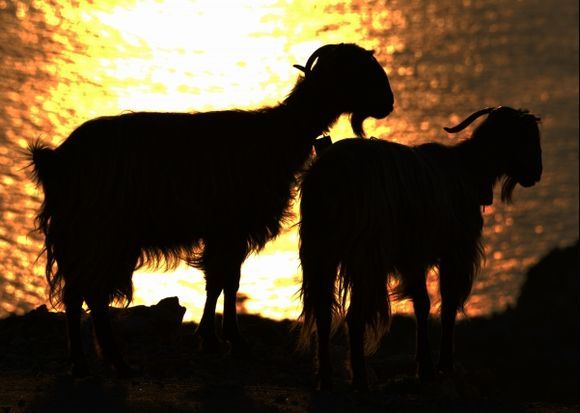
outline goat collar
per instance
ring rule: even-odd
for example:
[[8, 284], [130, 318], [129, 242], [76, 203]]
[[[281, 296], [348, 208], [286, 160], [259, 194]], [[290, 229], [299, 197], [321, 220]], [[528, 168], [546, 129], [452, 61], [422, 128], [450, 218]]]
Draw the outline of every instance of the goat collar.
[[332, 140], [330, 136], [328, 135], [323, 135], [315, 140], [314, 143], [314, 149], [317, 156], [320, 156], [326, 149], [332, 145]]
[[480, 205], [485, 206], [489, 206], [493, 204], [493, 186], [488, 185], [484, 185], [480, 190]]

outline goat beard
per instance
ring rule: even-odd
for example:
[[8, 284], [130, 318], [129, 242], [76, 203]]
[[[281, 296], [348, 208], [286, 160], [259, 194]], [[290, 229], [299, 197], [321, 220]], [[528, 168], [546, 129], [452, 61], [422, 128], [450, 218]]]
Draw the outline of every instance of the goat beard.
[[352, 113], [350, 117], [350, 121], [351, 127], [354, 133], [359, 137], [365, 137], [365, 133], [363, 125], [364, 121], [367, 117], [368, 116], [362, 113]]
[[513, 192], [518, 182], [515, 178], [509, 176], [505, 176], [501, 185], [501, 198], [502, 202], [509, 203], [507, 204], [512, 203], [512, 198]]

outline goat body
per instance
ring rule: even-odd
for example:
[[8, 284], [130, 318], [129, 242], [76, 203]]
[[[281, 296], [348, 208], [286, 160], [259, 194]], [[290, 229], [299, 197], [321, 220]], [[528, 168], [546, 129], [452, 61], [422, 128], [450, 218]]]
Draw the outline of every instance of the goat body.
[[[213, 327], [217, 297], [224, 291], [224, 334], [235, 350], [245, 347], [236, 322], [236, 301], [241, 265], [250, 252], [259, 251], [267, 241], [276, 236], [289, 213], [288, 207], [294, 191], [295, 177], [309, 156], [314, 139], [332, 125], [342, 113], [352, 113], [353, 127], [361, 126], [366, 116], [385, 117], [393, 108], [393, 99], [387, 76], [370, 52], [351, 44], [325, 45], [312, 55], [291, 94], [278, 106], [251, 111], [232, 110], [201, 113], [129, 113], [118, 116], [97, 118], [81, 125], [55, 150], [39, 144], [31, 146], [31, 153], [37, 180], [44, 187], [45, 199], [38, 217], [39, 228], [44, 232], [47, 257], [46, 273], [53, 301], [65, 303], [74, 373], [82, 376], [87, 370], [80, 341], [79, 324], [81, 306], [84, 300], [91, 309], [98, 341], [105, 357], [110, 360], [121, 374], [131, 374], [114, 344], [107, 312], [108, 304], [115, 299], [130, 301], [132, 297], [132, 272], [142, 265], [165, 265], [172, 268], [181, 260], [205, 271], [207, 299], [198, 331], [205, 349], [213, 351], [219, 344]], [[331, 96], [339, 80], [357, 92]]]
[[[328, 345], [332, 316], [345, 312], [349, 330], [354, 385], [363, 388], [367, 386], [363, 351], [373, 351], [388, 328], [390, 314], [388, 285], [391, 277], [397, 280], [396, 296], [412, 298], [417, 319], [417, 358], [420, 378], [426, 379], [434, 374], [426, 331], [430, 304], [425, 281], [427, 269], [434, 266], [439, 269], [443, 327], [440, 368], [445, 371], [452, 368], [452, 333], [457, 310], [462, 308], [469, 294], [483, 255], [481, 236], [483, 221], [480, 206], [492, 203], [493, 184], [503, 180], [503, 198], [509, 201], [516, 182], [529, 187], [541, 178], [541, 152], [536, 118], [526, 112], [501, 107], [485, 112], [491, 115], [475, 130], [473, 138], [450, 147], [432, 143], [411, 147], [379, 140], [345, 139], [327, 149], [304, 176], [301, 191], [300, 256], [303, 272], [302, 296], [304, 305], [303, 343], [307, 344], [313, 329], [318, 332], [321, 387], [329, 387], [331, 381]], [[335, 286], [338, 276], [338, 292]], [[347, 297], [350, 302], [346, 311]]]

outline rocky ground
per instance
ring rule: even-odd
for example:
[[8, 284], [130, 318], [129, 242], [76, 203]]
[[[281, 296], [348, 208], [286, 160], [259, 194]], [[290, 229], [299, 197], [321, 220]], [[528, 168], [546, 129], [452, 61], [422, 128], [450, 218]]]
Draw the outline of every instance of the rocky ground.
[[[31, 412], [389, 412], [578, 412], [578, 331], [579, 252], [577, 244], [569, 248], [553, 251], [530, 270], [516, 307], [491, 317], [465, 320], [457, 326], [456, 351], [458, 365], [455, 373], [426, 385], [421, 384], [414, 378], [414, 323], [412, 318], [397, 316], [379, 351], [369, 359], [373, 389], [367, 393], [353, 392], [348, 385], [347, 348], [343, 335], [334, 338], [332, 351], [336, 366], [336, 388], [330, 393], [315, 392], [312, 355], [295, 351], [297, 331], [291, 321], [278, 322], [254, 316], [240, 316], [240, 326], [251, 347], [251, 355], [236, 359], [229, 354], [207, 355], [196, 351], [194, 323], [181, 323], [184, 310], [175, 298], [169, 298], [152, 307], [139, 306], [115, 312], [115, 328], [129, 362], [142, 372], [137, 378], [121, 381], [103, 364], [94, 350], [90, 355], [93, 376], [76, 380], [69, 375], [63, 314], [48, 312], [44, 306], [22, 316], [13, 316], [0, 320], [0, 413]], [[91, 320], [88, 315], [82, 325], [88, 348], [93, 348]], [[436, 320], [432, 324], [433, 343], [437, 344], [438, 326]]]

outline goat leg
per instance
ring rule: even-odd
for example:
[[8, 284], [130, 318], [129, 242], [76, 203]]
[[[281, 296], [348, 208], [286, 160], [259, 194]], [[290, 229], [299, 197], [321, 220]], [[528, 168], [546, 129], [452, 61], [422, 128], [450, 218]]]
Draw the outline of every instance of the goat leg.
[[237, 268], [229, 274], [228, 273], [224, 288], [224, 309], [223, 328], [224, 338], [230, 342], [232, 354], [236, 356], [241, 356], [249, 354], [249, 348], [245, 340], [240, 333], [237, 318], [237, 292], [239, 288], [240, 272], [240, 268], [238, 265]]
[[440, 359], [438, 367], [439, 372], [447, 373], [453, 371], [454, 335], [454, 330], [456, 319], [457, 310], [459, 306], [459, 290], [457, 281], [462, 279], [457, 277], [458, 271], [456, 266], [451, 266], [448, 261], [442, 260], [440, 267], [441, 314], [441, 340]]
[[330, 358], [330, 334], [332, 318], [331, 307], [331, 303], [318, 303], [316, 311], [316, 320], [318, 343], [318, 373], [319, 389], [322, 391], [328, 391], [332, 389], [332, 370]]
[[202, 350], [209, 352], [221, 352], [225, 349], [224, 345], [218, 338], [215, 331], [215, 313], [217, 300], [222, 291], [224, 291], [224, 307], [223, 330], [224, 336], [231, 344], [233, 353], [238, 354], [247, 350], [247, 346], [240, 335], [237, 321], [236, 298], [239, 285], [241, 263], [245, 260], [247, 250], [243, 243], [225, 237], [206, 240], [202, 261], [202, 268], [205, 272], [207, 297], [202, 318], [197, 332], [200, 338]]
[[68, 287], [64, 295], [64, 300], [68, 334], [70, 356], [72, 363], [72, 376], [81, 378], [86, 376], [89, 374], [89, 370], [86, 358], [83, 349], [81, 330], [81, 324], [82, 306], [83, 300], [81, 295], [74, 293], [70, 287]]
[[199, 341], [200, 350], [206, 353], [218, 353], [223, 351], [224, 349], [223, 343], [217, 337], [215, 329], [215, 311], [218, 298], [221, 293], [222, 289], [221, 283], [211, 280], [206, 276], [207, 280], [206, 285], [206, 300], [202, 317], [195, 334]]
[[111, 325], [107, 299], [102, 297], [98, 298], [92, 297], [87, 297], [86, 300], [91, 312], [96, 338], [100, 349], [105, 360], [113, 365], [113, 366], [119, 378], [129, 378], [134, 376], [135, 372], [124, 360], [119, 350], [115, 340]]
[[360, 313], [352, 310], [352, 303], [347, 315], [347, 319], [350, 345], [350, 354], [352, 373], [352, 384], [355, 389], [361, 391], [368, 391], [368, 384], [366, 363], [364, 355], [364, 322]]
[[430, 344], [428, 334], [428, 322], [430, 307], [430, 301], [425, 282], [425, 273], [423, 272], [409, 273], [403, 275], [409, 284], [409, 290], [413, 303], [417, 326], [416, 329], [416, 350], [417, 372], [418, 376], [421, 381], [428, 381], [433, 379], [435, 375], [435, 371], [432, 360]]
[[441, 308], [441, 343], [440, 358], [438, 366], [438, 370], [444, 373], [452, 372], [454, 363], [453, 359], [454, 347], [454, 328], [456, 316], [456, 308], [454, 305], [450, 305], [443, 300]]

